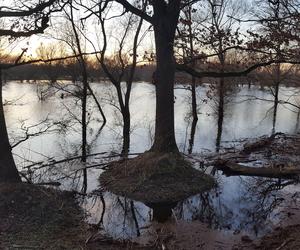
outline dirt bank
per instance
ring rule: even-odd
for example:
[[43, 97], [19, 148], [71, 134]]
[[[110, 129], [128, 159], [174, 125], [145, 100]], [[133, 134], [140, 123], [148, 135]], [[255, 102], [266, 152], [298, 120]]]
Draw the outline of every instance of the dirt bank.
[[77, 205], [74, 201], [72, 193], [66, 192], [62, 192], [32, 185], [26, 184], [5, 184], [0, 184], [0, 247], [5, 248], [52, 249], [63, 249], [83, 246], [87, 235], [87, 226], [81, 225], [82, 215]]
[[23, 183], [19, 184], [9, 184], [5, 183], [0, 185], [0, 249], [74, 249], [147, 249], [146, 247], [138, 246], [128, 242], [122, 242], [114, 241], [110, 238], [97, 232], [95, 228], [90, 226], [82, 220], [84, 219], [83, 213], [74, 199], [74, 193], [60, 191]]

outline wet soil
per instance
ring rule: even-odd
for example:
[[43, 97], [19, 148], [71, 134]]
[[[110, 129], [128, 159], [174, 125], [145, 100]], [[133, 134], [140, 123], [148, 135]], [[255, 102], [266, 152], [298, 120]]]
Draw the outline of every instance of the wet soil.
[[86, 232], [85, 226], [79, 226], [83, 217], [74, 201], [71, 193], [65, 192], [60, 192], [53, 190], [26, 184], [9, 184], [5, 183], [0, 185], [0, 247], [6, 249], [14, 248], [43, 249], [58, 249], [71, 248], [75, 246], [83, 245]]
[[255, 249], [264, 250], [293, 250], [300, 249], [300, 224], [295, 225], [284, 227], [285, 228], [280, 227], [276, 229], [270, 234], [269, 234], [258, 240], [248, 242], [248, 244], [244, 244], [243, 246], [236, 247], [237, 250], [257, 250]]
[[98, 230], [84, 222], [84, 215], [81, 209], [80, 209], [72, 192], [65, 192], [24, 183], [14, 184], [5, 183], [0, 185], [0, 249], [93, 249], [149, 249], [149, 248], [137, 245], [129, 242], [113, 240], [104, 234], [100, 234]]

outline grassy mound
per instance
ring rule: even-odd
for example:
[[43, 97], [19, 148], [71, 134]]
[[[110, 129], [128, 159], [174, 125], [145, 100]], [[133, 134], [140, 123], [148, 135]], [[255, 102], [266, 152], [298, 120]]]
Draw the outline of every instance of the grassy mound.
[[214, 184], [213, 178], [193, 168], [180, 154], [172, 153], [161, 153], [147, 152], [133, 159], [123, 160], [113, 163], [109, 167], [100, 177], [101, 186], [110, 191], [118, 195], [120, 195], [149, 204], [154, 203], [168, 203], [177, 202], [190, 196], [210, 189]]

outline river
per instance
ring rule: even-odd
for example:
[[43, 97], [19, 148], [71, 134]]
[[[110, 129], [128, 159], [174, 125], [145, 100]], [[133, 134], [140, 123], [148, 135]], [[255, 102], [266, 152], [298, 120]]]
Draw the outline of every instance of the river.
[[[80, 128], [80, 101], [62, 90], [52, 89], [44, 93], [51, 93], [42, 101], [37, 97], [48, 87], [43, 84], [8, 82], [3, 88], [6, 121], [12, 146], [24, 137], [24, 131], [31, 133], [42, 132], [47, 125], [46, 133], [32, 137], [13, 148], [14, 157], [19, 169], [25, 171], [24, 167], [35, 162], [49, 162], [74, 156], [80, 154], [81, 133]], [[279, 190], [266, 193], [262, 191], [275, 181], [250, 177], [225, 177], [218, 172], [214, 175], [218, 182], [218, 187], [207, 193], [197, 195], [179, 203], [174, 211], [177, 218], [189, 221], [195, 220], [208, 223], [212, 228], [226, 230], [232, 233], [246, 232], [253, 235], [262, 235], [278, 224], [282, 219], [280, 212], [292, 201], [283, 199], [288, 195], [293, 194], [299, 189], [298, 185], [289, 186]], [[272, 94], [268, 89], [262, 90], [258, 87], [236, 86], [226, 97], [225, 114], [222, 128], [221, 149], [231, 147], [237, 142], [246, 138], [253, 138], [271, 134], [273, 128], [276, 132], [293, 133], [299, 132], [299, 111], [290, 105], [279, 105], [278, 112], [274, 124]], [[116, 238], [130, 238], [138, 235], [151, 220], [151, 210], [143, 204], [107, 193], [96, 194], [99, 187], [98, 177], [103, 170], [99, 168], [90, 168], [87, 172], [87, 193], [92, 194], [87, 197], [79, 199], [87, 214], [87, 220], [92, 223], [101, 222], [106, 232]], [[89, 96], [88, 107], [88, 131], [89, 153], [108, 152], [89, 158], [87, 165], [101, 164], [115, 158], [108, 155], [118, 154], [122, 147], [122, 120], [118, 110], [115, 89], [109, 84], [104, 82], [91, 84], [99, 101], [102, 105], [107, 118], [107, 124], [99, 134], [99, 129], [102, 125], [101, 118], [93, 99]], [[140, 153], [150, 148], [153, 141], [155, 114], [155, 85], [137, 81], [133, 86], [130, 105], [132, 130], [130, 153]], [[192, 153], [196, 155], [215, 152], [218, 128], [217, 123], [217, 97], [208, 98], [207, 93], [211, 90], [208, 84], [197, 87], [197, 95], [199, 120], [197, 124]], [[188, 153], [192, 120], [191, 113], [191, 92], [183, 85], [175, 85], [175, 129], [177, 143], [181, 152]], [[31, 174], [34, 181], [60, 181], [63, 189], [82, 191], [83, 175], [80, 171], [75, 171], [85, 166], [78, 160], [54, 166], [55, 167], [41, 169]], [[291, 87], [281, 87], [279, 99], [295, 104], [300, 103], [300, 98], [296, 94], [300, 89]], [[75, 90], [72, 86], [62, 83], [69, 90]]]

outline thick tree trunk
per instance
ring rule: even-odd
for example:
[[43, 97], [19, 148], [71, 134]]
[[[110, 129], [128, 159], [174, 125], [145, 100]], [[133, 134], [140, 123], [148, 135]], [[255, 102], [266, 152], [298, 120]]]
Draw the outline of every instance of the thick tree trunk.
[[154, 5], [154, 16], [155, 22], [154, 27], [156, 50], [156, 56], [157, 64], [155, 77], [156, 89], [156, 115], [155, 136], [154, 143], [151, 150], [158, 152], [178, 152], [178, 150], [175, 138], [174, 119], [174, 89], [175, 67], [174, 51], [173, 48], [175, 33], [180, 8], [171, 10], [164, 6], [164, 2], [157, 2]]
[[21, 182], [21, 179], [19, 175], [12, 155], [11, 148], [8, 137], [5, 120], [3, 107], [2, 96], [2, 82], [1, 69], [0, 72], [0, 182]]
[[156, 31], [157, 57], [156, 82], [156, 116], [155, 139], [154, 144], [152, 148], [155, 151], [160, 151], [158, 152], [167, 151], [178, 151], [175, 139], [174, 118], [174, 90], [173, 86], [174, 84], [175, 66], [173, 56], [173, 52], [169, 43], [164, 36], [161, 31]]

